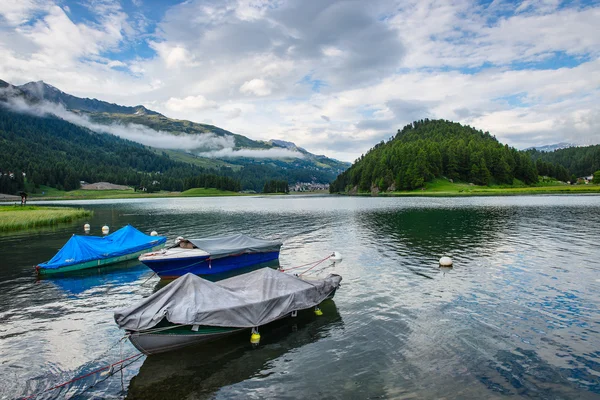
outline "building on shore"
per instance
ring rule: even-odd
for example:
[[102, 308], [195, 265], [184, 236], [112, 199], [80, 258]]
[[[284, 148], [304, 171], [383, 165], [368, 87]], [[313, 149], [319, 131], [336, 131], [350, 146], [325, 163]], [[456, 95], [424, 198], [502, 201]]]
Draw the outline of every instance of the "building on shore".
[[323, 191], [329, 191], [329, 184], [314, 183], [302, 182], [297, 183], [289, 186], [289, 192], [302, 192]]

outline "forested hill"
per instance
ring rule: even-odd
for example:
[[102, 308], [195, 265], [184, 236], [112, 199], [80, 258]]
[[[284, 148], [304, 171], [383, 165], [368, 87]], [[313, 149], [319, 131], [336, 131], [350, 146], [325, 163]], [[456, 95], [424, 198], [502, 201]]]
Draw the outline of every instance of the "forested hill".
[[[386, 142], [379, 143], [366, 154], [358, 159], [348, 170], [338, 176], [329, 188], [332, 193], [343, 192], [356, 189], [360, 191], [369, 191], [376, 187], [380, 190], [408, 190], [422, 187], [424, 183], [438, 177], [473, 183], [478, 185], [499, 184], [512, 184], [515, 178], [527, 184], [538, 182], [538, 172], [536, 166], [529, 154], [499, 143], [496, 138], [488, 133], [450, 121], [424, 119], [406, 126]], [[562, 166], [551, 165], [541, 162], [557, 179], [565, 181], [569, 179], [568, 171]]]
[[[240, 180], [233, 176], [219, 176], [210, 171], [186, 163], [174, 161], [167, 156], [158, 154], [145, 146], [110, 135], [96, 133], [56, 118], [44, 118], [15, 113], [0, 107], [0, 193], [14, 193], [23, 189], [32, 190], [33, 186], [46, 185], [61, 189], [70, 190], [78, 188], [81, 180], [90, 182], [107, 181], [118, 184], [168, 190], [183, 190], [193, 187], [212, 187], [225, 190], [240, 191]], [[24, 184], [27, 180], [29, 187]]]
[[[115, 134], [147, 144], [153, 143], [154, 148], [145, 148], [159, 155], [187, 164], [195, 165], [213, 174], [222, 175], [239, 179], [243, 190], [261, 191], [268, 180], [286, 180], [291, 184], [299, 182], [328, 183], [351, 164], [319, 155], [313, 154], [288, 142], [279, 140], [265, 141], [252, 139], [212, 125], [197, 123], [190, 121], [173, 119], [139, 105], [131, 107], [114, 104], [95, 99], [75, 97], [43, 82], [31, 82], [17, 87], [0, 79], [0, 107], [10, 110], [17, 110], [36, 115], [60, 116], [81, 127], [85, 127], [104, 134]], [[10, 171], [21, 167], [0, 158], [0, 171]], [[44, 132], [53, 123], [49, 121], [45, 128], [40, 128], [38, 132]], [[169, 189], [171, 185], [165, 186], [161, 183], [160, 189]], [[67, 114], [53, 112], [65, 109]], [[57, 185], [69, 186], [58, 180]], [[223, 153], [222, 157], [217, 156], [214, 151]], [[150, 140], [158, 136], [163, 140]], [[8, 130], [4, 133], [19, 133]], [[81, 180], [88, 180], [81, 175]]]
[[543, 162], [560, 165], [569, 170], [569, 172], [577, 177], [589, 176], [600, 169], [600, 145], [593, 145], [582, 147], [572, 147], [556, 150], [552, 152], [544, 152], [533, 149], [527, 151], [530, 156], [538, 163]]

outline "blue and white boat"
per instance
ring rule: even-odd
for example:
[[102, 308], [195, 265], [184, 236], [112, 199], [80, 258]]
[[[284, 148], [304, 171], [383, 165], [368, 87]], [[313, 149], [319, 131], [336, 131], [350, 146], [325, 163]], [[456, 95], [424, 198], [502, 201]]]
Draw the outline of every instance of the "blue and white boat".
[[162, 279], [174, 279], [189, 273], [197, 275], [207, 275], [224, 273], [269, 262], [278, 259], [282, 242], [254, 238], [243, 234], [197, 239], [187, 239], [179, 238], [174, 246], [160, 251], [143, 254], [139, 257], [140, 261], [150, 268]]

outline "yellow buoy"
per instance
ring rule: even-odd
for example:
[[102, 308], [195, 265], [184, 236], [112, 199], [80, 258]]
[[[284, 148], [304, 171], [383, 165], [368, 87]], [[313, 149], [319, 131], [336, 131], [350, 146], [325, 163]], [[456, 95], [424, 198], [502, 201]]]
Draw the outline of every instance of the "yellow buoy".
[[251, 335], [250, 342], [253, 344], [258, 344], [260, 341], [261, 336], [257, 330], [253, 329]]
[[314, 312], [316, 316], [322, 316], [323, 314], [323, 312], [317, 307], [316, 306]]

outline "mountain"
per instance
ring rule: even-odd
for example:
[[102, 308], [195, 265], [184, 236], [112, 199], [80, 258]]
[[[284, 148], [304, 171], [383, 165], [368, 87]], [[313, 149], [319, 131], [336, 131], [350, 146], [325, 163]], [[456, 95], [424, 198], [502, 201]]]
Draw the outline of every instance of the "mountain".
[[556, 150], [568, 148], [572, 147], [576, 147], [579, 145], [573, 143], [561, 142], [562, 143], [553, 144], [549, 145], [537, 146], [527, 148], [525, 151], [531, 150], [535, 150], [543, 152], [552, 152]]
[[[479, 185], [498, 184], [511, 184], [517, 179], [527, 184], [538, 183], [538, 169], [529, 154], [499, 143], [495, 137], [486, 132], [450, 121], [424, 119], [407, 125], [388, 141], [379, 143], [344, 172], [330, 185], [330, 192], [389, 190], [409, 190], [421, 187], [427, 182], [438, 177], [444, 177], [457, 181], [467, 182]], [[553, 177], [565, 181], [569, 179], [568, 171], [563, 167], [540, 162], [540, 166]]]
[[109, 113], [135, 115], [160, 115], [159, 113], [147, 109], [140, 105], [132, 107], [123, 106], [94, 99], [76, 97], [61, 91], [55, 87], [42, 81], [30, 82], [17, 87], [32, 98], [48, 101], [54, 103], [62, 104], [66, 109], [94, 113], [100, 113], [104, 112]]
[[147, 147], [112, 135], [96, 133], [58, 118], [34, 116], [15, 112], [0, 106], [0, 193], [15, 193], [21, 190], [33, 191], [35, 186], [44, 185], [69, 190], [78, 188], [82, 180], [90, 182], [104, 181], [137, 187], [141, 186], [155, 190], [161, 189], [181, 191], [199, 185], [226, 190], [241, 190], [240, 181], [231, 170], [229, 176], [220, 176], [209, 170], [174, 160], [166, 155], [157, 154]]
[[[291, 184], [298, 182], [328, 183], [351, 164], [319, 155], [315, 155], [289, 142], [281, 140], [259, 141], [231, 132], [213, 125], [196, 123], [190, 121], [173, 119], [140, 105], [134, 106], [123, 106], [95, 99], [76, 97], [42, 81], [32, 82], [19, 86], [14, 86], [7, 82], [0, 80], [0, 102], [10, 109], [37, 115], [52, 115], [96, 132], [113, 133], [125, 138], [133, 138], [137, 141], [154, 145], [146, 148], [154, 154], [169, 158], [175, 161], [200, 167], [204, 172], [212, 170], [215, 174], [231, 176], [237, 173], [242, 181], [242, 188], [260, 191], [267, 180], [286, 180]], [[169, 145], [184, 141], [193, 145], [170, 146], [170, 149], [163, 148], [165, 140], [150, 142], [157, 137], [164, 138]], [[296, 152], [297, 156], [279, 158], [282, 152], [275, 149], [283, 149]], [[64, 108], [62, 112], [54, 112], [58, 109], [46, 105], [60, 105]], [[0, 160], [0, 168], [14, 168]], [[275, 152], [266, 154], [260, 150], [269, 150]], [[186, 150], [174, 150], [173, 147], [182, 147]], [[273, 158], [264, 156], [274, 154]]]
[[[139, 105], [131, 107], [118, 105], [95, 99], [81, 98], [68, 94], [42, 81], [28, 83], [16, 87], [30, 98], [34, 98], [39, 101], [43, 100], [62, 105], [68, 110], [86, 115], [94, 122], [108, 125], [113, 123], [142, 125], [157, 131], [170, 133], [176, 136], [185, 135], [199, 135], [210, 134], [224, 138], [232, 138], [234, 142], [232, 150], [248, 149], [263, 150], [274, 148], [284, 148], [302, 153], [303, 157], [309, 162], [304, 166], [315, 167], [318, 172], [316, 178], [321, 183], [328, 183], [339, 173], [349, 167], [350, 163], [340, 161], [323, 156], [318, 156], [298, 147], [293, 143], [280, 140], [263, 141], [253, 140], [249, 138], [212, 125], [197, 123], [185, 120], [173, 119]], [[194, 163], [196, 157], [206, 158], [199, 163], [205, 167], [210, 164], [210, 160], [215, 158], [202, 157], [202, 151], [207, 149], [200, 148], [181, 153], [188, 153], [187, 161]], [[216, 158], [215, 169], [222, 165], [243, 165], [248, 163], [233, 159], [233, 157]], [[265, 160], [281, 160], [270, 158], [259, 158], [245, 157], [251, 159], [250, 163], [261, 163]]]
[[308, 153], [305, 149], [298, 147], [295, 143], [287, 141], [281, 140], [271, 139], [268, 143], [278, 147], [284, 148], [305, 153]]

